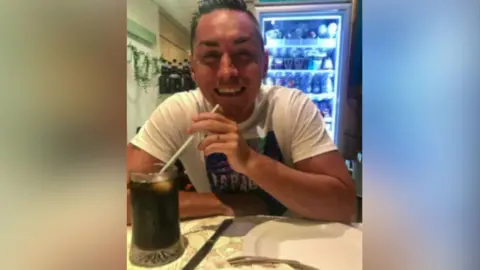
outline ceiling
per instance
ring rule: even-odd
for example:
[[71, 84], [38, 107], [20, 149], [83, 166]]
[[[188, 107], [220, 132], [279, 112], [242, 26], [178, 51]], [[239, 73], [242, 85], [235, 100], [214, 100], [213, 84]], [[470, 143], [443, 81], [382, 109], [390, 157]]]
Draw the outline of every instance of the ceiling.
[[185, 28], [189, 30], [190, 27], [191, 17], [193, 13], [196, 9], [198, 5], [198, 0], [152, 0], [164, 11]]

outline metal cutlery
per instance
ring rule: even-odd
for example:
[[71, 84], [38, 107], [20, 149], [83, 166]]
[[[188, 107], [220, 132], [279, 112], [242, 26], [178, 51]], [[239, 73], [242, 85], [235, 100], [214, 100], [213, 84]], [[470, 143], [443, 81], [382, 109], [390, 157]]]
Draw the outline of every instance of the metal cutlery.
[[216, 230], [215, 232], [210, 238], [197, 252], [190, 260], [182, 269], [185, 270], [191, 270], [195, 269], [210, 251], [216, 242], [220, 237], [225, 230], [233, 223], [234, 219], [225, 219]]
[[294, 260], [279, 259], [257, 256], [238, 256], [240, 257], [236, 257], [228, 259], [227, 262], [232, 266], [241, 266], [255, 264], [286, 264], [295, 269], [302, 270], [320, 270], [320, 269], [309, 266]]

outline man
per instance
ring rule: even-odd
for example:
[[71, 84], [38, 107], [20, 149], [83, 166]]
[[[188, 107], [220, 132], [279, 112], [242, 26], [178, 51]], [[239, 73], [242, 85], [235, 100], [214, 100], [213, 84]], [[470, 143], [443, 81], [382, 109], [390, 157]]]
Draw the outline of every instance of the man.
[[[241, 0], [207, 0], [199, 4], [199, 11], [194, 17], [191, 29], [191, 73], [200, 89], [176, 94], [166, 100], [157, 108], [136, 137], [128, 145], [127, 153], [128, 171], [151, 172], [155, 163], [168, 161], [191, 134], [195, 135], [193, 141], [180, 158], [196, 192], [180, 192], [180, 214], [182, 218], [219, 215], [283, 214], [286, 209], [310, 219], [349, 222], [354, 213], [355, 189], [344, 162], [324, 127], [323, 119], [313, 102], [299, 90], [273, 86], [262, 86], [261, 82], [267, 71], [268, 56], [264, 51], [262, 39], [256, 20]], [[209, 113], [217, 103], [222, 107], [221, 113]]]

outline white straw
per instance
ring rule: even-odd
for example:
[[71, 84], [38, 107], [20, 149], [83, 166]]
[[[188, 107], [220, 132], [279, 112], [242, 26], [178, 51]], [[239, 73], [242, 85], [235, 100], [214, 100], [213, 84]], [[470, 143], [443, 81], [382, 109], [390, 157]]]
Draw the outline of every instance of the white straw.
[[[191, 135], [187, 140], [173, 156], [163, 167], [160, 172], [160, 174], [165, 172], [176, 160], [190, 143], [191, 143], [194, 138], [194, 135]], [[220, 106], [217, 104], [213, 109], [211, 112], [213, 113], [217, 111], [217, 110]]]

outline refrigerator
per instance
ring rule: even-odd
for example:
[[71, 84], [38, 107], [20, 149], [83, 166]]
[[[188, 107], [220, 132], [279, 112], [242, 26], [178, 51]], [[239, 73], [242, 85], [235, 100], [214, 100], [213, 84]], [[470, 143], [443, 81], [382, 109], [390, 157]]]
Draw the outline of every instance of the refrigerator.
[[344, 142], [344, 135], [346, 126], [345, 119], [346, 101], [347, 97], [349, 56], [353, 5], [351, 1], [330, 2], [322, 1], [265, 1], [257, 0], [251, 10], [256, 14], [263, 36], [265, 47], [269, 54], [269, 70], [263, 83], [267, 85], [280, 85], [301, 90], [308, 95], [318, 108], [323, 116], [326, 130], [342, 153]]

